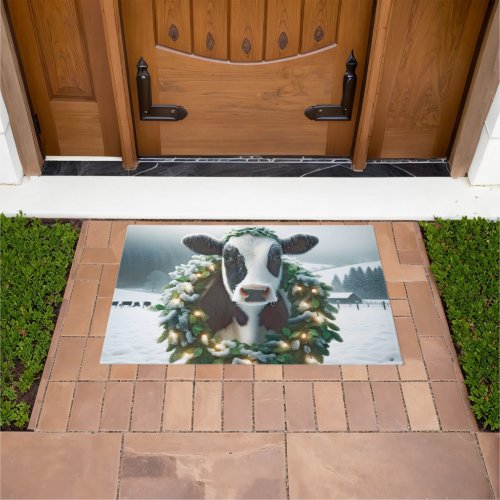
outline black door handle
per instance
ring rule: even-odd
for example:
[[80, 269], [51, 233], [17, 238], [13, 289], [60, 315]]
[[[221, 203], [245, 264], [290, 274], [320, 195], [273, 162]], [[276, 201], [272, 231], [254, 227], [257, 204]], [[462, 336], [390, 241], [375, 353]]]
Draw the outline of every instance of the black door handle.
[[147, 69], [148, 65], [145, 60], [141, 57], [137, 64], [137, 77], [136, 75], [138, 97], [140, 117], [141, 120], [152, 121], [176, 121], [184, 119], [188, 114], [187, 110], [181, 106], [175, 105], [162, 105], [152, 104], [150, 75]]
[[352, 50], [346, 62], [346, 72], [343, 79], [343, 91], [341, 104], [337, 105], [328, 104], [311, 106], [305, 110], [305, 114], [309, 119], [317, 121], [346, 121], [351, 120], [352, 109], [354, 101], [357, 79], [356, 71], [357, 63]]

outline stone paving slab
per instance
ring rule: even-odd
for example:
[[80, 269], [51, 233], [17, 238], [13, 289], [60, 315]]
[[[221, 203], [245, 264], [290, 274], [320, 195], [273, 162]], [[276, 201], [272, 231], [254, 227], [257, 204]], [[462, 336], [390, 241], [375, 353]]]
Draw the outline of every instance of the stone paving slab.
[[248, 498], [277, 499], [286, 497], [285, 439], [283, 434], [270, 433], [258, 434], [183, 434], [174, 433], [161, 435], [151, 434], [125, 434], [121, 469], [119, 498], [221, 498], [225, 499]]
[[455, 498], [478, 499], [492, 498], [492, 493], [474, 435], [461, 433], [383, 433], [373, 434], [346, 433], [324, 434], [288, 434], [287, 445], [290, 498], [324, 499], [329, 498], [366, 498], [370, 499], [405, 498]]
[[82, 434], [30, 432], [7, 432], [1, 434], [1, 499], [23, 498], [58, 499], [107, 499], [116, 498], [116, 493], [120, 460], [121, 434]]
[[[29, 426], [31, 433], [3, 434], [2, 498], [119, 497], [270, 498], [361, 497], [368, 498], [445, 497], [498, 498], [498, 434], [478, 432], [442, 306], [417, 222], [375, 222], [375, 229], [404, 364], [397, 366], [311, 366], [101, 365], [99, 360], [127, 226], [149, 221], [85, 221], [83, 226]], [[19, 478], [31, 475], [25, 482]]]

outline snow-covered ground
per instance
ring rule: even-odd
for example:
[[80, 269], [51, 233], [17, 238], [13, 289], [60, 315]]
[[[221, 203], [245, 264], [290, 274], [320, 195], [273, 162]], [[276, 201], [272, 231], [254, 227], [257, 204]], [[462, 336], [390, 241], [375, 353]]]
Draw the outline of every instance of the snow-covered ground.
[[[343, 343], [333, 342], [330, 345], [331, 354], [324, 363], [335, 364], [396, 364], [402, 362], [393, 320], [390, 308], [362, 308], [358, 311], [355, 307], [341, 306], [335, 322], [339, 326], [341, 336], [345, 339]], [[104, 344], [101, 362], [107, 364], [161, 364], [168, 363], [168, 355], [165, 350], [167, 344], [155, 342], [163, 331], [159, 324], [159, 313], [153, 312], [147, 309], [126, 307], [112, 307]], [[150, 301], [154, 304], [158, 303], [160, 298], [159, 294], [128, 290], [115, 289], [114, 301]]]
[[402, 360], [391, 310], [387, 309], [370, 307], [370, 308], [363, 307], [359, 310], [355, 307], [341, 305], [336, 317], [335, 323], [340, 329], [340, 333], [344, 341], [342, 343], [334, 342], [330, 343], [330, 356], [323, 361], [327, 364], [401, 364]]
[[[101, 360], [105, 364], [168, 364], [168, 356], [165, 343], [160, 344], [155, 341], [161, 335], [162, 329], [159, 325], [159, 313], [137, 307], [112, 307], [108, 323]], [[149, 301], [153, 304], [159, 303], [161, 294], [121, 289], [116, 288], [113, 298], [114, 301]]]

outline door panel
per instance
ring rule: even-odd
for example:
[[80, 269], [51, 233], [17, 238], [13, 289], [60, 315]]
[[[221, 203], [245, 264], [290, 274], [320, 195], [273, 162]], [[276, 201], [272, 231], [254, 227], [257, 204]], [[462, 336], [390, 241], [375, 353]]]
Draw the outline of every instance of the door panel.
[[380, 93], [378, 97], [371, 141], [368, 154], [369, 158], [388, 158], [409, 157], [420, 158], [446, 157], [470, 69], [473, 64], [474, 53], [489, 0], [409, 0], [404, 2], [394, 2], [392, 17], [398, 22], [392, 22], [389, 31]]
[[[134, 77], [138, 60], [143, 57], [149, 65], [153, 104], [179, 104], [188, 110], [188, 116], [180, 122], [140, 121], [135, 78], [130, 78], [139, 155], [222, 155], [226, 154], [307, 155], [350, 155], [359, 97], [363, 77], [372, 7], [371, 0], [236, 0], [199, 0], [195, 2], [158, 0], [123, 0], [121, 4], [129, 74]], [[346, 60], [353, 49], [358, 63], [358, 83], [352, 121], [338, 122], [316, 122], [304, 116], [305, 109], [316, 104], [340, 104]]]
[[120, 156], [120, 148], [117, 122], [105, 45], [99, 0], [6, 0], [31, 100], [33, 111], [37, 115], [41, 130], [40, 138], [44, 155], [101, 155]]
[[234, 62], [257, 62], [263, 60], [264, 38], [265, 0], [231, 0], [230, 8], [231, 12], [230, 35], [230, 60]]

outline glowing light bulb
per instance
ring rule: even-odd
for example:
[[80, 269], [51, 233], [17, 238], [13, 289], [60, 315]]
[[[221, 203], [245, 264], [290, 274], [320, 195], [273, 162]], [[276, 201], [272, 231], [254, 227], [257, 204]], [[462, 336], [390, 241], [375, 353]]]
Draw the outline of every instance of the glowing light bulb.
[[209, 341], [208, 343], [208, 335], [206, 334], [202, 334], [200, 338], [202, 343], [205, 345], [208, 345]]
[[305, 363], [308, 364], [319, 364], [319, 363], [314, 357], [310, 355], [306, 355], [304, 359]]
[[182, 301], [178, 298], [174, 298], [170, 300], [171, 304], [175, 305], [176, 306], [180, 304], [181, 302]]
[[215, 267], [212, 263], [211, 265], [209, 265], [208, 269], [213, 272], [214, 270], [215, 272]]
[[309, 337], [308, 336], [306, 333], [302, 333], [300, 336], [301, 339], [305, 340]]
[[199, 310], [195, 310], [193, 313], [194, 316], [197, 317], [201, 317], [203, 316], [203, 312]]
[[196, 277], [199, 278], [201, 278], [202, 274], [200, 273], [196, 273]]
[[316, 295], [317, 294], [319, 293], [318, 289], [314, 288], [312, 288], [311, 291], [311, 293]]
[[320, 313], [316, 313], [314, 317], [314, 320], [315, 322], [320, 324], [324, 322], [325, 320], [325, 319], [324, 315]]
[[170, 332], [169, 330], [169, 343], [173, 344], [174, 345], [178, 343], [178, 333], [175, 332], [171, 330]]
[[298, 309], [302, 312], [303, 312], [307, 310], [310, 308], [310, 304], [306, 301], [301, 301], [299, 304]]

